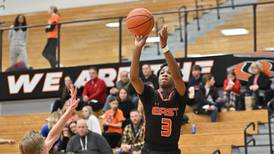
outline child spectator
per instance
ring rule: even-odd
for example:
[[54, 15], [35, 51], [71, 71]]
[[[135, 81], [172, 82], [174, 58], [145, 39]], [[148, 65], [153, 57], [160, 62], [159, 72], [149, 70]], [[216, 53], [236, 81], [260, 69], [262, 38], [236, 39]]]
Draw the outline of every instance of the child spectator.
[[235, 111], [235, 110], [237, 106], [240, 94], [241, 85], [240, 81], [236, 78], [236, 75], [234, 71], [229, 71], [227, 75], [227, 79], [224, 80], [223, 86], [225, 101], [225, 106], [227, 110]]
[[111, 108], [105, 112], [105, 113], [103, 116], [103, 121], [104, 131], [103, 135], [106, 139], [112, 148], [115, 148], [120, 146], [120, 143], [122, 135], [123, 130], [122, 128], [122, 124], [125, 119], [122, 111], [119, 109], [118, 108], [119, 103], [118, 103], [117, 99], [112, 99], [111, 101], [110, 99], [110, 104]]

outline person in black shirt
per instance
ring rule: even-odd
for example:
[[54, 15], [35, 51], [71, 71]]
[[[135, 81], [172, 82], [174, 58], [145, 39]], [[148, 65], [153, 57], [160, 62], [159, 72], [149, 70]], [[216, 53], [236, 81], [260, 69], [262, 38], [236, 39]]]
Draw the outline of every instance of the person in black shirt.
[[146, 37], [140, 36], [135, 36], [135, 49], [132, 60], [130, 72], [130, 78], [132, 83], [142, 102], [144, 107], [145, 117], [145, 142], [144, 147], [142, 150], [142, 154], [181, 154], [180, 150], [178, 147], [178, 143], [180, 135], [180, 130], [183, 116], [186, 104], [186, 95], [185, 97], [186, 88], [184, 83], [178, 66], [176, 61], [169, 50], [167, 45], [167, 41], [168, 35], [167, 28], [168, 27], [164, 26], [159, 33], [160, 39], [160, 44], [167, 63], [167, 65], [162, 65], [158, 73], [159, 89], [155, 90], [149, 86], [144, 84], [142, 80], [139, 77], [139, 65], [141, 53], [143, 47], [146, 41]]
[[154, 74], [153, 73], [151, 69], [151, 66], [148, 64], [143, 64], [142, 66], [142, 70], [141, 79], [144, 83], [145, 84], [149, 85], [155, 89], [158, 89], [159, 87], [158, 83], [158, 79], [156, 75]]

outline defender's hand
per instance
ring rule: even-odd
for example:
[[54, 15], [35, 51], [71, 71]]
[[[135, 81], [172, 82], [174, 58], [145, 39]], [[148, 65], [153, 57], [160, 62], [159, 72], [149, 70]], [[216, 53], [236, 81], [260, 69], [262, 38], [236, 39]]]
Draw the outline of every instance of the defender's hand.
[[147, 37], [139, 36], [135, 36], [135, 46], [139, 48], [143, 48], [144, 44], [145, 45]]
[[159, 33], [160, 39], [160, 44], [161, 48], [165, 48], [167, 46], [167, 42], [168, 36], [167, 26], [163, 26], [163, 28], [159, 31], [158, 35]]

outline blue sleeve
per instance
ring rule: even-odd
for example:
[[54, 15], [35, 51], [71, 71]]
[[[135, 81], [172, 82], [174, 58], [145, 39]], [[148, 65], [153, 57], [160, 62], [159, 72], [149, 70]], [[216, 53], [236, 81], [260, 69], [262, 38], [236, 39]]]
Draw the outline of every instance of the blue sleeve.
[[49, 132], [49, 130], [48, 125], [44, 125], [41, 129], [41, 134], [43, 137], [47, 137]]

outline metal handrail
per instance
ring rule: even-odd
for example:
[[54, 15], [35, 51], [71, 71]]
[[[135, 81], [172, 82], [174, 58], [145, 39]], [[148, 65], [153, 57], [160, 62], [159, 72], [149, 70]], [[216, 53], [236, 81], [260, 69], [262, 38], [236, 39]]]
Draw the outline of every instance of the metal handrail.
[[[185, 10], [188, 8], [184, 5], [182, 5], [182, 6], [178, 8], [178, 17], [179, 27], [180, 37], [180, 41], [183, 42], [183, 37], [182, 34], [183, 36], [182, 29], [182, 14], [181, 10], [184, 9]], [[187, 24], [186, 22], [185, 24]]]
[[221, 151], [219, 149], [215, 149], [217, 150], [214, 150], [212, 154], [221, 154]]
[[274, 98], [267, 103], [268, 111], [268, 126], [269, 132], [268, 136], [269, 134], [269, 138], [270, 150], [271, 154], [274, 153], [273, 151], [273, 147], [272, 134], [272, 132], [271, 119], [273, 112], [274, 114], [274, 108], [273, 110], [274, 104]]
[[220, 4], [219, 0], [216, 0], [216, 4], [217, 8], [216, 11], [217, 9], [217, 18], [220, 19], [221, 18], [220, 15]]
[[245, 151], [245, 154], [249, 153], [248, 152], [247, 148], [249, 147], [247, 147], [248, 143], [252, 142], [251, 141], [247, 141], [247, 136], [250, 134], [247, 134], [247, 129], [251, 127], [252, 125], [253, 131], [255, 131], [256, 125], [254, 122], [251, 122], [245, 127], [244, 132], [244, 143], [245, 149], [244, 147]]
[[253, 138], [251, 138], [247, 143], [247, 145], [252, 142], [254, 147], [255, 145], [256, 147], [256, 140]]

